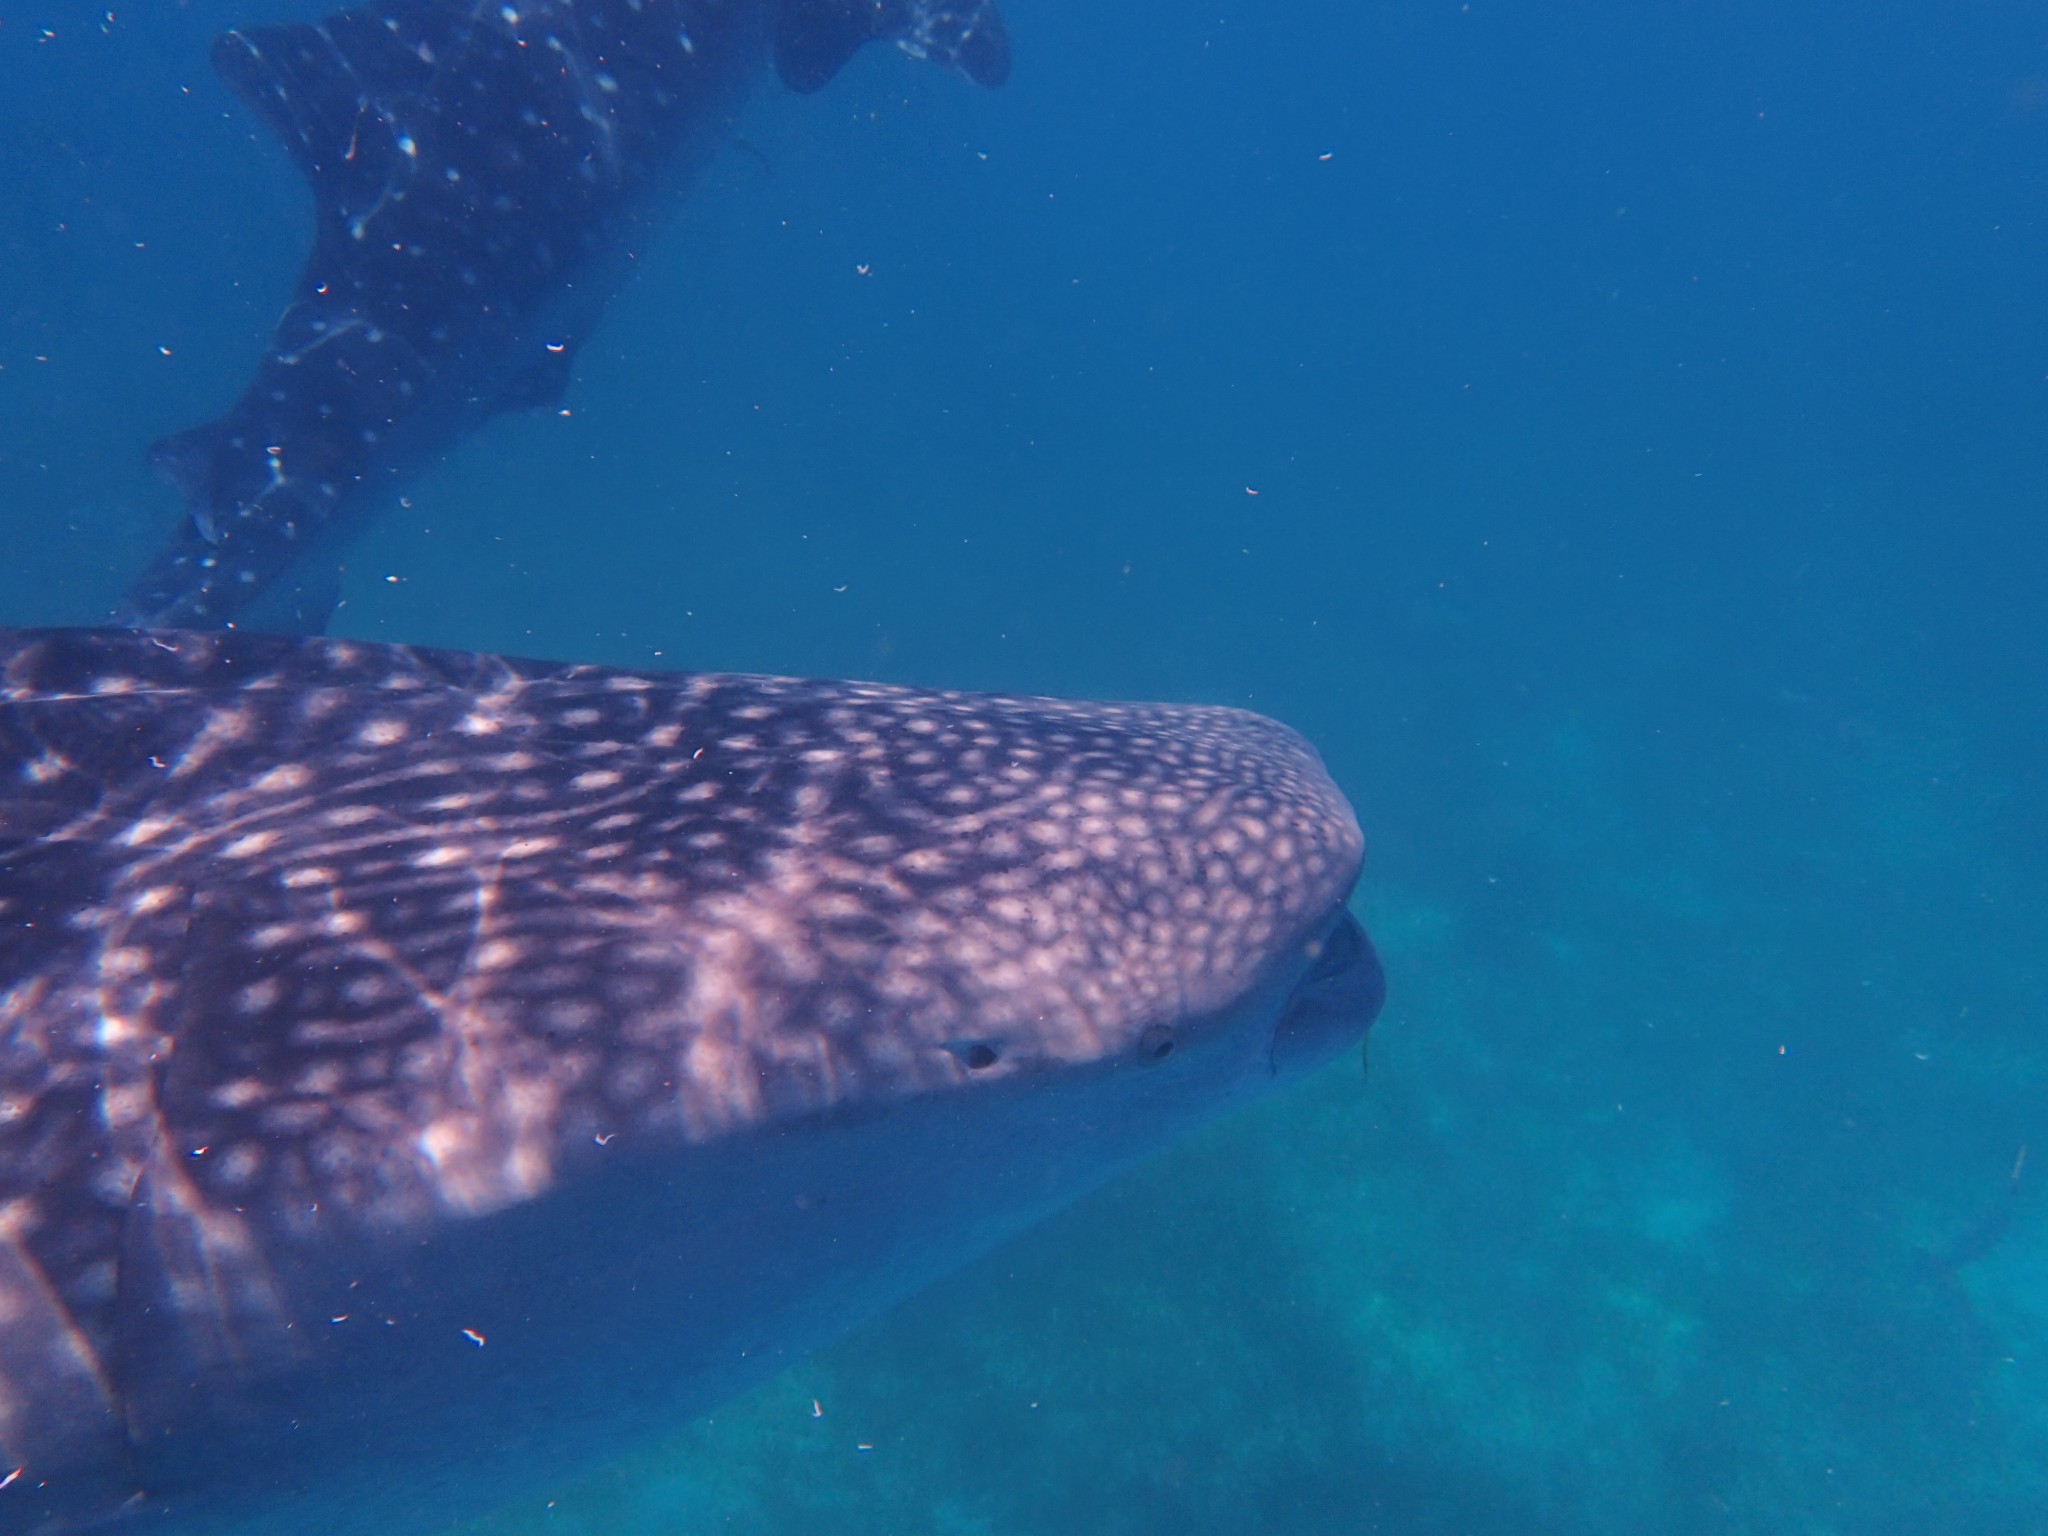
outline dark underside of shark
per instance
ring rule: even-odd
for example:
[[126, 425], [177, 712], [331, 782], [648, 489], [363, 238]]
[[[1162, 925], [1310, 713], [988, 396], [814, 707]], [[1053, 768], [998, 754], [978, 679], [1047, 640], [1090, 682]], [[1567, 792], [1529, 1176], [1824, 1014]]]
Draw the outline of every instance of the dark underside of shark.
[[132, 1536], [407, 1536], [564, 1478], [709, 1408], [1053, 1211], [1167, 1142], [1358, 1045], [1383, 998], [1378, 960], [1347, 905], [1363, 850], [1356, 819], [1309, 746], [1287, 728], [1240, 710], [1005, 697], [747, 676], [655, 675], [252, 632], [0, 631], [0, 1536], [46, 1536], [113, 1520]]
[[818, 90], [868, 41], [886, 41], [992, 87], [1008, 76], [1009, 50], [993, 0], [385, 0], [310, 23], [228, 32], [213, 48], [216, 69], [284, 142], [314, 191], [316, 234], [310, 258], [252, 382], [223, 418], [156, 444], [152, 461], [183, 493], [188, 515], [130, 591], [118, 619], [136, 625], [322, 630], [339, 593], [339, 554], [381, 498], [469, 429], [497, 412], [558, 403], [573, 364], [657, 204], [726, 140], [743, 91], [769, 58], [791, 88]]

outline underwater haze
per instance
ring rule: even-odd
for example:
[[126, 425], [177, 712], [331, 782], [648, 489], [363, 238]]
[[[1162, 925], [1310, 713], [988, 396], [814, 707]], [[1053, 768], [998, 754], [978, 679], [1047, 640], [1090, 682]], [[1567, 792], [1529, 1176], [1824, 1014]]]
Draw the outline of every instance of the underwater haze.
[[[498, 418], [418, 476], [353, 551], [334, 634], [586, 661], [1247, 705], [1302, 729], [1359, 809], [1369, 848], [1358, 906], [1391, 986], [1364, 1081], [1354, 1060], [1219, 1126], [660, 1447], [506, 1507], [467, 1536], [1361, 1533], [1420, 1536], [2048, 1533], [2048, 9], [2014, 0], [1572, 0], [1542, 6], [1491, 0], [1005, 0], [1015, 74], [992, 92], [876, 47], [810, 98], [761, 78], [729, 145], [675, 210], [581, 355], [563, 408]], [[0, 624], [101, 623], [179, 514], [144, 450], [226, 407], [264, 347], [311, 238], [310, 198], [282, 148], [209, 71], [207, 43], [226, 27], [320, 15], [306, 0], [0, 1]]]

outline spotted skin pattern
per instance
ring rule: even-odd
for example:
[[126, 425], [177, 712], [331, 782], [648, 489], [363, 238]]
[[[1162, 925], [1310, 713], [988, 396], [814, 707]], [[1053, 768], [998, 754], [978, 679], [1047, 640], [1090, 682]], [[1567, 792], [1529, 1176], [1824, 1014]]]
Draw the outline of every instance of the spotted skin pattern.
[[[745, 676], [659, 675], [243, 632], [0, 631], [0, 1461], [29, 1470], [0, 1496], [0, 1533], [39, 1529], [26, 1510], [97, 1509], [143, 1486], [150, 1433], [187, 1433], [194, 1381], [223, 1398], [290, 1374], [311, 1322], [349, 1311], [370, 1253], [543, 1206], [629, 1151], [674, 1172], [705, 1150], [961, 1096], [1012, 1106], [1177, 1043], [1189, 1062], [1244, 1015], [1257, 1035], [1228, 1069], [1260, 1088], [1275, 1017], [1301, 988], [1360, 868], [1358, 826], [1312, 752], [1285, 727], [1234, 709], [1070, 702]], [[1363, 1031], [1349, 993], [1333, 1040]]]
[[989, 85], [1008, 74], [1008, 48], [992, 0], [383, 0], [312, 23], [233, 30], [213, 46], [215, 69], [287, 147], [314, 194], [314, 248], [252, 381], [224, 417], [156, 444], [152, 461], [183, 492], [188, 514], [128, 594], [119, 621], [141, 625], [322, 630], [338, 591], [338, 555], [377, 499], [494, 412], [560, 403], [579, 347], [658, 222], [658, 191], [679, 185], [726, 141], [745, 89], [771, 56], [792, 86], [819, 89], [863, 43], [882, 40]]

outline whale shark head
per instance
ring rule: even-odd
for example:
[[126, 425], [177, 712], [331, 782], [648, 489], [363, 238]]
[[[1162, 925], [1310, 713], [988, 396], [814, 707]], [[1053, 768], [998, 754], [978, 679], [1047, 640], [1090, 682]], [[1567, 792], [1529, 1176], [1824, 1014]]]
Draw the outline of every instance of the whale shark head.
[[235, 1509], [331, 1530], [391, 1530], [701, 1410], [1059, 1207], [1173, 1138], [1356, 1045], [1381, 1004], [1380, 966], [1346, 904], [1362, 857], [1358, 824], [1311, 749], [1287, 728], [1239, 710], [1018, 698], [759, 677], [650, 675], [333, 641], [213, 633], [0, 632], [0, 1394], [0, 1533], [134, 1503], [230, 1529]]

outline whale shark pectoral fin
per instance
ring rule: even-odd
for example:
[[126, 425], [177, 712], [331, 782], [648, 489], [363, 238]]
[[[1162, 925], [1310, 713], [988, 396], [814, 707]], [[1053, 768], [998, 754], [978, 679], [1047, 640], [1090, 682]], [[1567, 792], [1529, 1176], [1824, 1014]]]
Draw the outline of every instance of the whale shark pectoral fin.
[[[384, 184], [407, 158], [402, 135], [376, 104], [402, 98], [429, 85], [434, 51], [417, 27], [402, 26], [407, 9], [395, 8], [399, 13], [386, 22], [362, 13], [342, 12], [321, 22], [239, 29], [217, 37], [210, 54], [216, 71], [282, 141], [305, 176], [317, 189], [336, 184]], [[376, 81], [374, 100], [365, 82]]]
[[150, 1348], [136, 1350], [122, 1381], [123, 1408], [130, 1436], [145, 1441], [161, 1435], [165, 1427], [194, 1414], [195, 1386], [204, 1400], [197, 1412], [203, 1418], [224, 1418], [239, 1410], [237, 1386], [288, 1364], [303, 1352], [251, 1224], [235, 1212], [209, 1207], [187, 1176], [162, 1154], [138, 1182], [122, 1233], [117, 1305], [128, 1341], [148, 1340]]
[[863, 45], [884, 35], [877, 19], [885, 14], [882, 8], [855, 0], [777, 0], [773, 21], [773, 59], [778, 76], [793, 90], [809, 94], [826, 86]]
[[773, 23], [773, 47], [776, 72], [788, 87], [808, 94], [824, 87], [865, 43], [888, 39], [916, 56], [929, 58], [989, 88], [1002, 84], [1010, 72], [1010, 56], [1005, 29], [993, 0], [778, 0]]
[[148, 460], [154, 470], [178, 491], [186, 506], [194, 530], [207, 545], [218, 545], [221, 535], [214, 513], [217, 458], [225, 435], [219, 423], [211, 423], [163, 438], [148, 448]]
[[73, 1474], [34, 1502], [57, 1505], [44, 1511], [53, 1515], [112, 1507], [133, 1488], [114, 1386], [96, 1349], [33, 1258], [12, 1208], [0, 1212], [0, 1379], [10, 1390], [0, 1398], [0, 1458], [10, 1467], [55, 1468]]

